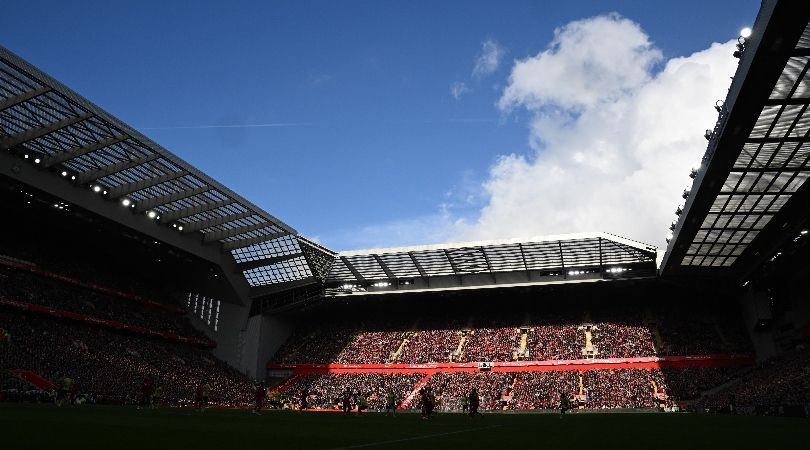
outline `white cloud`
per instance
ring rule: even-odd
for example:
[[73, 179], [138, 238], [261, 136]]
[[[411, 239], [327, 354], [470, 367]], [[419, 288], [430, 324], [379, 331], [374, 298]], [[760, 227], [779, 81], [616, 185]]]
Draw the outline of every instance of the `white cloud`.
[[505, 114], [527, 111], [529, 152], [500, 155], [482, 183], [475, 177], [463, 177], [447, 194], [437, 214], [369, 226], [346, 233], [341, 241], [345, 248], [356, 248], [602, 231], [657, 245], [662, 253], [665, 247], [664, 239], [677, 206], [683, 203], [680, 192], [690, 184], [689, 169], [700, 160], [707, 146], [702, 132], [715, 124], [714, 101], [724, 99], [738, 60], [733, 59], [734, 41], [713, 45], [688, 56], [664, 60], [640, 26], [615, 14], [572, 22], [557, 30], [547, 49], [531, 57], [515, 61], [497, 107]]
[[661, 67], [661, 53], [638, 25], [615, 14], [573, 22], [557, 30], [550, 46], [535, 56], [516, 61], [498, 105], [505, 113], [521, 107], [530, 113], [529, 155], [511, 154], [499, 157], [482, 187], [489, 199], [476, 219], [457, 226], [456, 233], [463, 239], [487, 239], [602, 230], [664, 247], [664, 238], [683, 190], [689, 184], [688, 171], [700, 159], [707, 146], [702, 131], [713, 126], [717, 116], [711, 105], [724, 97], [737, 63], [731, 56], [734, 43], [716, 44], [686, 57], [670, 59]]
[[476, 63], [472, 72], [472, 76], [477, 79], [485, 77], [495, 72], [499, 67], [502, 59], [505, 53], [505, 49], [496, 41], [492, 39], [489, 39], [481, 43], [482, 47], [481, 52], [476, 59]]
[[453, 97], [458, 101], [462, 95], [470, 91], [465, 82], [460, 82], [456, 81], [456, 82], [451, 83], [450, 88], [451, 93]]

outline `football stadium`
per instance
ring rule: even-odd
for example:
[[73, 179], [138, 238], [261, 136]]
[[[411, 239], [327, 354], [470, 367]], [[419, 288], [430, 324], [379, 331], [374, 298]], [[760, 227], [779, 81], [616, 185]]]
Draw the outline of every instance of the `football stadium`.
[[4, 231], [0, 236], [0, 431], [3, 448], [222, 448], [270, 444], [276, 448], [536, 448], [545, 446], [603, 448], [804, 448], [810, 433], [810, 183], [810, 8], [808, 2], [766, 0], [732, 56], [739, 61], [725, 98], [715, 102], [716, 124], [705, 132], [706, 146], [701, 164], [682, 176], [691, 184], [674, 212], [665, 249], [603, 231], [341, 251], [333, 251], [227, 187], [5, 47], [0, 47], [0, 191]]

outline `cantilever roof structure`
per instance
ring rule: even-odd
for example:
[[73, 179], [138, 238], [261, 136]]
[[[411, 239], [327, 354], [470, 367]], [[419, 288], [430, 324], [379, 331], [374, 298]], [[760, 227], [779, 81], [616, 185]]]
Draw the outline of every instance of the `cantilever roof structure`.
[[606, 233], [582, 233], [535, 238], [473, 242], [339, 252], [326, 281], [331, 286], [349, 286], [353, 288], [390, 287], [401, 289], [415, 289], [420, 283], [437, 285], [436, 280], [444, 280], [460, 286], [471, 281], [476, 285], [518, 284], [554, 280], [564, 280], [574, 276], [601, 276], [606, 274], [611, 277], [630, 276], [625, 270], [635, 266], [639, 275], [639, 264], [647, 268], [655, 266], [656, 251], [654, 247]]
[[810, 175], [810, 15], [808, 2], [770, 2], [764, 3], [750, 37], [744, 44], [739, 66], [726, 99], [719, 109], [719, 118], [714, 130], [708, 135], [709, 145], [663, 261], [662, 273], [688, 273], [691, 268], [702, 268], [701, 273], [725, 273], [743, 277], [756, 262], [768, 257], [779, 241], [791, 238], [807, 219], [808, 189], [806, 182]]
[[215, 246], [227, 259], [231, 259], [251, 287], [310, 278], [313, 274], [294, 229], [232, 191], [6, 49], [0, 46], [0, 153], [27, 160], [39, 170], [67, 180], [77, 189], [90, 190], [104, 199], [130, 209], [132, 214], [172, 229], [177, 233], [196, 238], [187, 240], [201, 246]]

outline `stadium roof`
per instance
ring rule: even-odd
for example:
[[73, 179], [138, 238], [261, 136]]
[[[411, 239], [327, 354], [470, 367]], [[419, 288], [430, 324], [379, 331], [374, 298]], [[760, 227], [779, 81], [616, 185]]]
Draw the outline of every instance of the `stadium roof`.
[[810, 176], [810, 73], [810, 3], [765, 1], [748, 40], [741, 39], [740, 63], [725, 101], [718, 103], [719, 118], [714, 130], [707, 131], [708, 147], [662, 262], [662, 274], [722, 274], [743, 278], [766, 258], [770, 257], [780, 243], [800, 232], [808, 217], [808, 187], [805, 182]]
[[535, 238], [485, 241], [339, 252], [326, 279], [327, 285], [355, 292], [372, 288], [385, 288], [411, 290], [430, 286], [443, 289], [468, 285], [473, 286], [535, 283], [607, 276], [612, 278], [640, 274], [625, 273], [638, 264], [654, 267], [656, 255], [655, 247], [606, 233], [582, 233]]
[[[52, 178], [60, 178], [67, 183], [130, 212], [128, 221], [150, 221], [186, 238], [170, 242], [200, 256], [216, 261], [203, 247], [214, 248], [231, 264], [230, 272], [240, 272], [251, 287], [317, 278], [308, 261], [319, 254], [331, 254], [328, 250], [308, 241], [301, 241], [293, 228], [256, 206], [6, 49], [0, 46], [0, 153], [6, 166], [14, 166], [9, 175], [19, 179], [27, 175], [18, 161], [26, 160], [41, 174], [46, 173]], [[53, 182], [40, 176], [40, 184]], [[163, 231], [156, 239], [163, 239], [168, 235]], [[69, 190], [65, 183], [60, 189]]]

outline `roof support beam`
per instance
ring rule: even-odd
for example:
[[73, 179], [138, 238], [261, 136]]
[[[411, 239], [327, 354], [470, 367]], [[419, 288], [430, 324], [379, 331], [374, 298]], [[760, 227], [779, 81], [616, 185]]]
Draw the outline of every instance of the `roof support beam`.
[[456, 276], [457, 274], [458, 278], [459, 284], [461, 284], [461, 274], [457, 266], [451, 257], [447, 249], [444, 249], [443, 252], [449, 263]]
[[518, 243], [518, 247], [520, 251], [521, 259], [525, 271], [527, 276], [527, 280], [531, 281], [531, 274], [529, 270], [523, 246], [521, 243]]
[[9, 108], [38, 96], [46, 93], [52, 90], [50, 87], [40, 87], [40, 88], [30, 91], [21, 94], [16, 96], [10, 97], [4, 100], [0, 101], [0, 111], [2, 111]]
[[101, 168], [83, 173], [78, 176], [78, 180], [80, 184], [88, 183], [96, 180], [134, 167], [156, 159], [160, 157], [160, 155], [156, 153], [152, 153], [137, 158], [124, 161]]
[[212, 189], [212, 187], [208, 185], [203, 186], [174, 193], [146, 199], [137, 203], [136, 210], [140, 212], [143, 212], [154, 207], [166, 204], [186, 198], [194, 196]]
[[492, 279], [493, 283], [497, 283], [497, 279], [495, 273], [493, 272], [491, 263], [484, 247], [480, 247], [480, 251], [481, 251], [485, 261], [487, 265], [488, 270]]
[[788, 172], [810, 172], [810, 167], [792, 167], [788, 168], [776, 167], [753, 167], [749, 168], [741, 167], [735, 167], [730, 170], [730, 172], [738, 173], [745, 172], [761, 172], [765, 173]]
[[422, 277], [427, 278], [428, 278], [428, 275], [421, 265], [417, 260], [413, 252], [408, 252], [408, 254], [418, 271]]
[[294, 253], [288, 255], [278, 256], [252, 261], [245, 262], [241, 263], [237, 263], [236, 268], [241, 272], [252, 269], [260, 267], [272, 265], [281, 262], [297, 258], [304, 256], [303, 253]]
[[282, 233], [276, 233], [259, 236], [250, 238], [246, 238], [238, 240], [225, 242], [222, 245], [223, 251], [228, 251], [249, 246], [255, 244], [275, 239], [289, 234], [284, 232]]
[[252, 231], [258, 230], [272, 226], [272, 223], [266, 222], [259, 222], [261, 223], [239, 226], [223, 230], [209, 232], [205, 234], [204, 242], [208, 242], [217, 241]]
[[166, 173], [162, 175], [148, 179], [129, 183], [115, 187], [110, 189], [110, 198], [115, 198], [127, 195], [140, 190], [155, 186], [162, 183], [188, 175], [188, 171], [180, 170], [179, 171]]
[[81, 147], [77, 147], [67, 150], [66, 150], [43, 159], [43, 167], [49, 167], [67, 161], [85, 154], [93, 152], [126, 140], [128, 136], [118, 135], [113, 137], [105, 139], [99, 142]]
[[201, 205], [190, 207], [182, 208], [175, 211], [170, 211], [162, 214], [161, 222], [168, 223], [204, 212], [216, 209], [233, 203], [233, 199], [225, 199], [220, 201], [207, 203]]
[[397, 278], [390, 270], [383, 260], [382, 260], [378, 254], [374, 254], [372, 255], [377, 262], [381, 267], [384, 272], [388, 278], [392, 280], [396, 280]]
[[364, 277], [356, 269], [350, 262], [347, 257], [340, 257], [340, 258], [344, 263], [348, 269], [352, 272], [353, 276], [356, 278], [357, 282], [361, 282], [361, 283], [366, 281]]
[[776, 137], [754, 138], [749, 137], [744, 141], [747, 143], [781, 143], [794, 142], [798, 143], [802, 142], [806, 142], [809, 140], [805, 137], [801, 137], [788, 136], [784, 137]]
[[16, 135], [6, 137], [0, 140], [0, 150], [5, 150], [35, 139], [88, 119], [93, 115], [84, 113], [76, 116], [71, 117], [36, 128], [30, 129]]
[[246, 211], [240, 213], [223, 216], [205, 220], [190, 222], [183, 225], [186, 232], [193, 232], [241, 219], [252, 216], [254, 213], [251, 211]]
[[764, 105], [799, 105], [806, 104], [810, 103], [810, 98], [786, 98], [782, 99], [768, 99], [764, 101]]

